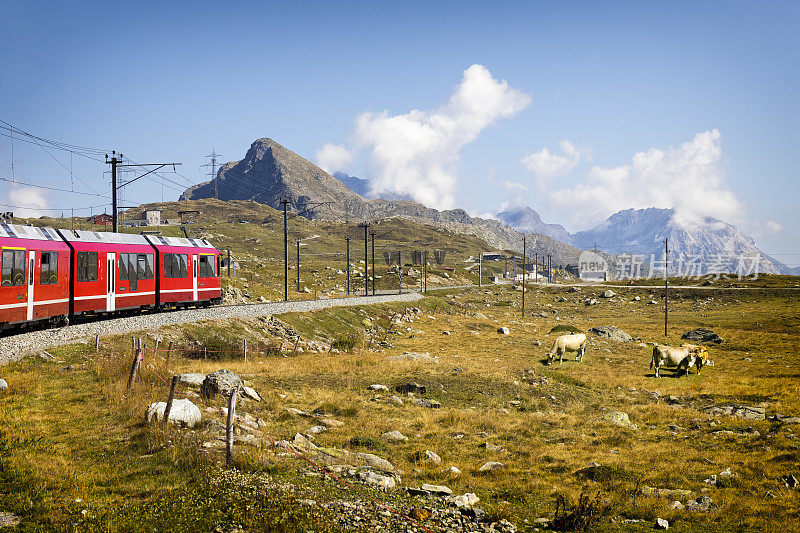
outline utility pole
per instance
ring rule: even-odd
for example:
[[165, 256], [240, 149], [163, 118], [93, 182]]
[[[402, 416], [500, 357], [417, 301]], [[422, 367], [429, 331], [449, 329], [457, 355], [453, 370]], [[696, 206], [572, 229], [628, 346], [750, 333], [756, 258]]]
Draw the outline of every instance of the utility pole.
[[368, 231], [369, 225], [366, 221], [363, 223], [364, 231], [364, 284], [365, 282], [364, 291], [364, 295], [368, 297], [369, 289], [369, 280], [368, 245]]
[[230, 278], [231, 272], [231, 253], [229, 248], [227, 251], [227, 272], [228, 278]]
[[[106, 153], [106, 164], [110, 164], [112, 168], [112, 229], [114, 233], [118, 232], [118, 215], [117, 194], [118, 190], [166, 166], [172, 166], [173, 168], [182, 164], [180, 163], [153, 163], [131, 164], [121, 164], [123, 160], [123, 154], [120, 153], [118, 158], [113, 150], [111, 160]], [[148, 167], [150, 166], [155, 167], [143, 174], [120, 185], [117, 185], [117, 169], [123, 167]]]
[[297, 273], [296, 279], [297, 277], [297, 291], [299, 294], [301, 290], [300, 285], [300, 243], [301, 243], [300, 239], [297, 239], [296, 243], [297, 249], [297, 259], [296, 263]]
[[423, 289], [424, 294], [427, 294], [427, 284], [428, 262], [428, 254], [427, 250], [423, 252], [423, 267], [424, 291]]
[[534, 265], [534, 279], [537, 284], [539, 282], [538, 277], [538, 252], [535, 252]]
[[526, 316], [525, 315], [525, 283], [526, 271], [525, 267], [526, 259], [526, 237], [523, 233], [523, 250], [522, 261], [523, 259], [522, 268], [522, 317]]
[[111, 164], [112, 194], [112, 231], [116, 234], [118, 231], [118, 217], [117, 194], [118, 190], [117, 181], [117, 166], [122, 160], [123, 156], [121, 153], [118, 159], [114, 150], [112, 150], [112, 156], [109, 161], [107, 153], [106, 155], [106, 164]]
[[200, 166], [204, 168], [210, 167], [211, 170], [206, 175], [211, 177], [211, 181], [213, 185], [213, 197], [217, 200], [219, 197], [218, 193], [217, 172], [218, 164], [217, 160], [223, 156], [216, 153], [214, 149], [212, 149], [212, 153], [206, 156], [207, 159], [210, 158], [210, 162]]
[[375, 258], [375, 231], [370, 232], [371, 240], [372, 265], [372, 293], [374, 297], [376, 294], [376, 281]]
[[348, 234], [346, 237], [346, 266], [347, 288], [347, 293], [349, 296], [351, 292], [350, 277], [350, 242], [351, 238]]
[[515, 281], [516, 277], [516, 261], [515, 254], [512, 253], [512, 272], [513, 270], [512, 276], [512, 280]]
[[482, 285], [482, 252], [479, 252], [479, 267], [478, 286], [481, 287]]
[[668, 315], [668, 255], [669, 251], [668, 244], [668, 238], [665, 238], [665, 256], [664, 279], [665, 284], [664, 287], [664, 296], [665, 300], [664, 313], [664, 336], [667, 337]]
[[398, 251], [398, 272], [399, 290], [399, 294], [402, 294], [402, 265], [403, 267], [402, 258], [402, 251]]
[[289, 301], [288, 278], [288, 217], [287, 208], [290, 201], [286, 199], [283, 199], [279, 202], [283, 209], [284, 231], [284, 301]]

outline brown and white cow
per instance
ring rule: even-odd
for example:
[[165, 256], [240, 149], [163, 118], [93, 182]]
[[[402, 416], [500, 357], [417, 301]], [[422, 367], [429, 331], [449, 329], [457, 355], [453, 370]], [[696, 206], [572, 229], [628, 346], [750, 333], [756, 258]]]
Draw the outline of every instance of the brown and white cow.
[[582, 333], [578, 334], [562, 335], [556, 338], [550, 351], [547, 355], [547, 365], [551, 364], [558, 355], [560, 364], [563, 363], [563, 357], [566, 351], [577, 352], [575, 359], [577, 361], [582, 362], [583, 356], [585, 352], [586, 342], [586, 335]]
[[650, 368], [655, 368], [655, 377], [660, 377], [659, 371], [662, 366], [676, 368], [679, 374], [681, 368], [684, 368], [686, 376], [689, 374], [689, 369], [693, 366], [697, 366], [698, 372], [708, 358], [708, 353], [706, 348], [702, 346], [689, 345], [678, 347], [654, 344], [652, 358], [650, 364]]

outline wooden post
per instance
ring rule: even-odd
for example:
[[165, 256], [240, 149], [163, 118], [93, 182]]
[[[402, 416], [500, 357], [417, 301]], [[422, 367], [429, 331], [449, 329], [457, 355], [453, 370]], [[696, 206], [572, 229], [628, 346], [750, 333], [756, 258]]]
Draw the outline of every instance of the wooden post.
[[177, 386], [179, 379], [179, 375], [173, 375], [171, 382], [170, 390], [165, 408], [164, 417], [164, 424], [168, 423], [168, 418], [171, 411], [172, 406], [174, 397], [175, 390]]
[[300, 340], [300, 336], [298, 335], [296, 338], [296, 342], [295, 342], [293, 350], [292, 355], [295, 355]]
[[136, 375], [141, 364], [142, 353], [140, 349], [136, 349], [127, 385], [126, 390], [130, 390], [135, 382]]
[[135, 351], [136, 349], [136, 338], [132, 336], [132, 350]]
[[155, 339], [155, 342], [154, 355], [158, 355], [158, 351], [161, 340], [161, 338], [159, 337]]
[[97, 353], [99, 352], [100, 342], [100, 333], [96, 333], [95, 340], [95, 353]]
[[205, 345], [203, 348], [204, 356], [204, 360], [207, 359], [207, 348]]
[[170, 341], [168, 347], [166, 358], [165, 368], [169, 368], [170, 359], [173, 346], [173, 341]]
[[244, 360], [246, 363], [247, 359], [247, 340], [248, 339], [244, 338], [243, 343], [243, 352]]
[[226, 428], [226, 465], [230, 468], [234, 458], [233, 454], [234, 436], [235, 410], [239, 387], [237, 385], [231, 392], [228, 404], [228, 410]]

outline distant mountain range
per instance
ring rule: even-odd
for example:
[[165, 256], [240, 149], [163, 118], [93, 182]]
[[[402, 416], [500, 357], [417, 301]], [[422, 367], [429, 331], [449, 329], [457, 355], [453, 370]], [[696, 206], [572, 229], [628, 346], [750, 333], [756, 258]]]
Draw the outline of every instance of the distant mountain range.
[[708, 266], [718, 264], [725, 257], [729, 261], [716, 266], [735, 272], [733, 256], [747, 258], [759, 257], [759, 272], [800, 275], [800, 268], [792, 269], [760, 252], [753, 239], [727, 223], [710, 218], [693, 227], [681, 223], [672, 209], [629, 209], [616, 213], [595, 228], [571, 234], [561, 225], [545, 223], [537, 212], [529, 207], [507, 210], [498, 214], [499, 220], [489, 220], [471, 216], [462, 209], [439, 211], [401, 197], [372, 199], [368, 180], [338, 172], [332, 175], [268, 137], [254, 141], [242, 160], [223, 164], [214, 180], [187, 189], [179, 199], [187, 200], [213, 197], [215, 184], [218, 197], [224, 200], [252, 200], [280, 209], [282, 199], [288, 200], [289, 209], [311, 219], [331, 219], [347, 222], [402, 217], [447, 228], [455, 233], [477, 235], [495, 248], [522, 251], [522, 233], [528, 234], [528, 249], [541, 255], [551, 254], [555, 265], [576, 264], [581, 250], [596, 248], [607, 254], [637, 254], [661, 256], [664, 238], [669, 238], [672, 259], [682, 255]]

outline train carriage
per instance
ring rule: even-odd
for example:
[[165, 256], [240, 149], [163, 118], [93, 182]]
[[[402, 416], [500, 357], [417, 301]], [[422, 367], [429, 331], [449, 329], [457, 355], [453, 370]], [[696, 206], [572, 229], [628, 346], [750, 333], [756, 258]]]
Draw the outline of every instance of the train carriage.
[[144, 235], [157, 252], [157, 296], [160, 307], [178, 306], [184, 304], [207, 305], [221, 303], [221, 285], [219, 275], [219, 252], [205, 239], [192, 239], [154, 235]]
[[155, 251], [144, 236], [131, 234], [99, 232], [76, 230], [57, 230], [71, 249], [71, 261], [74, 273], [72, 277], [71, 313], [75, 315], [86, 313], [109, 313], [121, 310], [156, 308]]
[[0, 247], [2, 251], [0, 259], [0, 331], [8, 325], [29, 322], [49, 321], [53, 322], [67, 318], [69, 311], [70, 250], [54, 229], [4, 224], [0, 224]]

